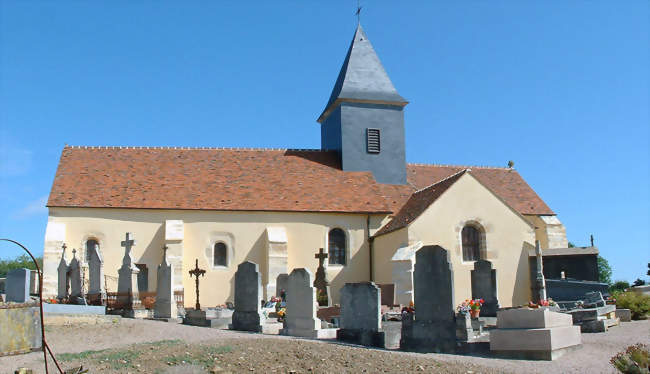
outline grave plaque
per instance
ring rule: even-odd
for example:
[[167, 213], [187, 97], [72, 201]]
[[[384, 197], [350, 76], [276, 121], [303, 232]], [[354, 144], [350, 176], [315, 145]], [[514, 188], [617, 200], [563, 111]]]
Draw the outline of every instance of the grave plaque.
[[485, 260], [479, 260], [474, 263], [474, 270], [471, 270], [472, 299], [483, 299], [484, 303], [481, 308], [481, 315], [484, 316], [496, 317], [496, 313], [499, 306], [497, 298], [497, 289], [496, 270], [492, 269], [492, 262]]
[[173, 293], [172, 280], [173, 282], [173, 267], [167, 262], [167, 252], [168, 246], [163, 246], [163, 255], [161, 263], [158, 267], [157, 276], [156, 299], [154, 309], [154, 318], [168, 319], [177, 317], [177, 313], [176, 304]]
[[240, 264], [235, 275], [235, 310], [232, 316], [232, 323], [230, 328], [235, 330], [261, 332], [265, 319], [262, 313], [260, 302], [263, 296], [262, 291], [261, 276], [258, 265], [252, 262], [247, 261]]
[[402, 322], [402, 335], [399, 347], [404, 350], [410, 350], [422, 352], [441, 352], [450, 353], [455, 352], [456, 342], [456, 331], [453, 276], [451, 265], [448, 258], [448, 252], [442, 247], [436, 245], [432, 246], [424, 246], [416, 252], [416, 260], [414, 274], [414, 291], [416, 310], [415, 315], [407, 315]]
[[9, 302], [24, 303], [29, 301], [30, 297], [29, 293], [30, 289], [30, 270], [25, 268], [15, 269], [8, 272], [6, 282], [6, 301]]

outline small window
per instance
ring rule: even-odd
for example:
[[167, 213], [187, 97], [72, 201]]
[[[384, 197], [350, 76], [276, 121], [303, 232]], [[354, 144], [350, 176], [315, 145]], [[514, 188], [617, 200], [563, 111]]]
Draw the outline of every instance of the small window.
[[380, 153], [380, 131], [381, 130], [377, 129], [368, 128], [367, 131], [367, 152], [370, 153]]
[[219, 242], [214, 244], [214, 266], [227, 266], [227, 248], [226, 244], [222, 242]]
[[472, 226], [465, 226], [462, 230], [462, 241], [463, 261], [476, 261], [480, 259], [480, 231], [476, 228]]
[[346, 234], [342, 229], [336, 228], [330, 231], [328, 237], [328, 260], [329, 264], [345, 265], [346, 261]]
[[98, 245], [98, 241], [94, 239], [89, 239], [86, 241], [85, 256], [85, 262], [90, 262], [91, 256], [95, 249], [95, 246]]

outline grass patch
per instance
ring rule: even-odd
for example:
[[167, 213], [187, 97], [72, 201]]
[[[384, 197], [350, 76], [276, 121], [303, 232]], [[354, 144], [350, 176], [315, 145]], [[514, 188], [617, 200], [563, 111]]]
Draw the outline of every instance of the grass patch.
[[89, 351], [85, 351], [77, 353], [64, 353], [58, 354], [56, 355], [57, 359], [64, 361], [68, 361], [88, 359], [90, 356], [101, 353], [107, 351], [105, 350], [87, 350]]
[[170, 340], [165, 340], [143, 343], [144, 344], [149, 345], [155, 347], [163, 347], [176, 345], [185, 343], [182, 340], [178, 339], [172, 339]]
[[206, 353], [212, 355], [229, 353], [233, 351], [233, 347], [226, 345], [222, 346], [207, 346], [205, 347]]

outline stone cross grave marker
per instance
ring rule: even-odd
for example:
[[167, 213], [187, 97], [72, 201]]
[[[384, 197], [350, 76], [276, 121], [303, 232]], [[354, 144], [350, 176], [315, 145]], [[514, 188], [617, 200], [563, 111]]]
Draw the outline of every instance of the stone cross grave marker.
[[240, 264], [235, 275], [235, 310], [232, 316], [232, 323], [229, 328], [235, 330], [261, 332], [265, 319], [262, 313], [260, 300], [263, 298], [261, 277], [258, 264], [248, 261]]
[[474, 268], [471, 272], [471, 277], [472, 299], [483, 299], [484, 303], [481, 308], [481, 315], [484, 316], [496, 317], [496, 313], [499, 306], [497, 296], [497, 287], [496, 270], [492, 269], [492, 263], [489, 261], [480, 259], [474, 263]]
[[374, 282], [362, 282], [360, 283], [346, 283], [341, 292], [341, 328], [337, 333], [337, 339], [368, 346], [384, 347], [384, 333], [380, 331], [381, 327], [381, 309], [380, 305], [381, 295], [381, 289], [376, 286]]
[[82, 298], [83, 294], [81, 274], [81, 267], [79, 261], [76, 257], [76, 249], [72, 249], [73, 257], [71, 261], [69, 266], [70, 286], [70, 297], [75, 298]]
[[62, 255], [57, 270], [58, 277], [57, 296], [58, 299], [63, 299], [68, 298], [69, 294], [69, 288], [70, 284], [69, 277], [69, 267], [65, 257], [66, 247], [67, 249], [65, 242], [62, 246]]
[[438, 245], [424, 246], [416, 252], [416, 260], [414, 274], [414, 291], [416, 311], [415, 316], [407, 315], [402, 322], [402, 334], [400, 344], [401, 349], [425, 352], [443, 352], [448, 353], [455, 352], [456, 340], [456, 331], [453, 274], [447, 251]]
[[8, 272], [5, 283], [6, 301], [9, 302], [24, 303], [30, 301], [30, 270], [25, 268], [18, 269], [14, 269]]
[[94, 248], [92, 248], [90, 252], [89, 267], [89, 289], [88, 293], [91, 295], [101, 295], [105, 293], [103, 281], [104, 277], [103, 270], [103, 260], [99, 251], [99, 245], [95, 244]]
[[189, 271], [190, 277], [194, 276], [196, 279], [195, 278], [196, 292], [196, 299], [195, 310], [201, 310], [200, 306], [199, 297], [199, 276], [204, 276], [206, 272], [205, 270], [199, 268], [198, 265], [198, 257], [195, 264], [195, 268]]
[[286, 306], [285, 328], [281, 330], [281, 334], [286, 335], [306, 337], [314, 338], [318, 336], [318, 331], [321, 327], [321, 322], [316, 316], [316, 312], [317, 306], [315, 289], [312, 285], [313, 274], [307, 269], [303, 268], [299, 268], [293, 270], [289, 276], [288, 292]]
[[536, 270], [535, 287], [535, 291], [533, 296], [535, 300], [534, 301], [538, 303], [542, 300], [546, 300], [546, 293], [545, 280], [543, 272], [543, 259], [542, 252], [539, 239], [535, 241], [536, 263]]
[[131, 233], [127, 232], [125, 235], [125, 240], [121, 242], [121, 246], [125, 248], [125, 252], [122, 265], [118, 272], [118, 299], [120, 304], [122, 304], [124, 309], [133, 309], [134, 301], [136, 301], [138, 292], [137, 277], [139, 270], [134, 264], [131, 255], [132, 247], [136, 245], [136, 241], [132, 238]]
[[319, 253], [315, 254], [315, 258], [319, 260], [319, 265], [317, 269], [313, 285], [316, 288], [318, 304], [321, 306], [331, 306], [330, 287], [329, 282], [327, 278], [327, 274], [324, 265], [324, 261], [328, 258], [328, 254], [324, 252], [323, 248], [319, 248]]
[[283, 300], [281, 301], [286, 301], [286, 295], [288, 287], [288, 283], [289, 275], [285, 273], [281, 274], [280, 273], [276, 279], [276, 289], [277, 295], [275, 295]]

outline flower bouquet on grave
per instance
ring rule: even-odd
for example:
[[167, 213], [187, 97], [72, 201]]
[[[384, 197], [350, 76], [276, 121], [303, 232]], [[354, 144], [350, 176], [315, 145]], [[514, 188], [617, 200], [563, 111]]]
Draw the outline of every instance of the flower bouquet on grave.
[[457, 308], [457, 312], [460, 314], [467, 314], [469, 313], [471, 309], [469, 303], [470, 300], [468, 299], [461, 303]]
[[474, 318], [478, 318], [479, 316], [481, 307], [485, 300], [481, 299], [473, 299], [469, 301], [470, 313], [471, 317]]

